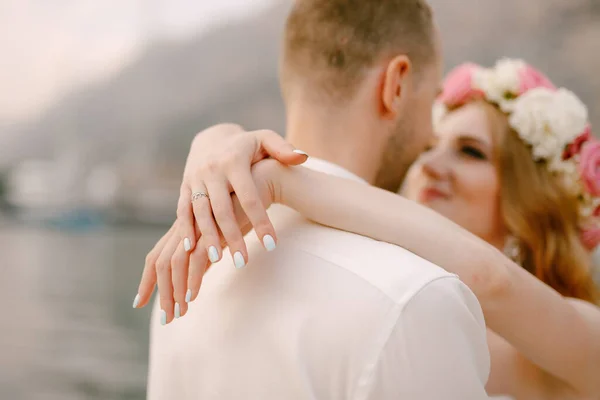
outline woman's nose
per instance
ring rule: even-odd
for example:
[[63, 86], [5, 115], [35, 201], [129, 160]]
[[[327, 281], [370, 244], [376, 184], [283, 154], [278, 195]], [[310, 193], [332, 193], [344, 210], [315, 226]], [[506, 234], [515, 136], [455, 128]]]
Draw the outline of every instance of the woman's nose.
[[433, 178], [438, 179], [442, 179], [448, 175], [449, 171], [447, 159], [443, 153], [439, 152], [433, 152], [424, 156], [422, 164], [423, 172], [427, 175]]

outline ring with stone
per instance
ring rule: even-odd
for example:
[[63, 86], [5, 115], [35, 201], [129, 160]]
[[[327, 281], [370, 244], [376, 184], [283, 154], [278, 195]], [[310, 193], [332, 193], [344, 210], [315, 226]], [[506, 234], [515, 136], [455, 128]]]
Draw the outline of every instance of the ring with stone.
[[207, 193], [203, 192], [194, 192], [192, 195], [192, 202], [193, 202], [203, 197], [207, 199], [207, 200], [209, 199], [209, 195]]

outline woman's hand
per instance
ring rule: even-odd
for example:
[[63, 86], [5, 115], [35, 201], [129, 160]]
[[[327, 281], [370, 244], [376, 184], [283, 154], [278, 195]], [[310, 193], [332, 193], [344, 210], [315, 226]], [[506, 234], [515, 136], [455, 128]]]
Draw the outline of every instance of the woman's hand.
[[258, 194], [249, 170], [253, 164], [268, 157], [272, 157], [285, 165], [297, 165], [306, 161], [307, 155], [303, 152], [296, 150], [277, 133], [267, 130], [248, 132], [238, 130], [232, 133], [229, 127], [227, 132], [229, 136], [225, 137], [211, 127], [210, 137], [199, 135], [192, 145], [185, 171], [177, 209], [178, 231], [183, 241], [183, 247], [186, 252], [193, 250], [201, 233], [211, 262], [220, 261], [221, 255], [218, 226], [229, 247], [236, 266], [243, 267], [247, 261], [247, 252], [241, 231], [235, 222], [230, 194], [236, 193], [242, 206], [257, 234], [267, 250], [272, 250], [275, 245], [275, 233], [264, 206], [260, 203]]
[[[307, 156], [304, 152], [296, 150], [275, 132], [266, 130], [247, 132], [237, 125], [225, 124], [212, 127], [198, 134], [194, 140], [187, 160], [178, 204], [177, 219], [171, 228], [147, 255], [141, 282], [134, 303], [134, 308], [143, 307], [148, 301], [156, 284], [159, 289], [163, 323], [186, 313], [186, 303], [197, 296], [201, 281], [209, 260], [212, 264], [220, 259], [222, 249], [228, 245], [237, 267], [243, 267], [247, 261], [247, 252], [243, 237], [253, 226], [268, 251], [276, 246], [275, 232], [266, 213], [267, 204], [261, 198], [261, 193], [266, 193], [264, 187], [259, 188], [253, 180], [251, 169], [253, 164], [270, 156], [288, 166], [306, 162]], [[261, 166], [256, 170], [265, 172], [266, 168]], [[243, 217], [245, 225], [240, 225], [239, 219]], [[236, 194], [232, 199], [231, 191]]]
[[[210, 264], [205, 237], [201, 237], [194, 250], [188, 253], [183, 247], [178, 226], [181, 220], [177, 220], [168, 232], [157, 243], [147, 256], [144, 271], [137, 295], [134, 301], [134, 308], [145, 306], [149, 300], [155, 285], [158, 285], [159, 296], [161, 308], [161, 323], [164, 325], [186, 314], [188, 303], [196, 298], [199, 292], [203, 276]], [[252, 167], [251, 178], [261, 203], [266, 209], [274, 202], [278, 201], [280, 189], [279, 172], [283, 167], [277, 160], [263, 160]], [[245, 214], [238, 196], [234, 194], [230, 196], [236, 224], [243, 234], [247, 233], [252, 227], [249, 219]], [[218, 247], [219, 251], [227, 245], [226, 240], [220, 235]]]

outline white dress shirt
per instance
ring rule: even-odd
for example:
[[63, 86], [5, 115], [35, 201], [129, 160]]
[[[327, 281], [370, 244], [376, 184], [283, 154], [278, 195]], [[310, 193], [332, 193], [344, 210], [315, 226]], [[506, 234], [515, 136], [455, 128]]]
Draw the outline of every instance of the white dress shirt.
[[[268, 211], [278, 236], [278, 249], [268, 254], [252, 232], [246, 238], [250, 261], [244, 269], [236, 270], [228, 254], [205, 275], [199, 297], [191, 304], [187, 315], [164, 327], [158, 323], [159, 304], [156, 300], [152, 319], [148, 399], [153, 400], [232, 400], [241, 399], [272, 400], [339, 399], [364, 400], [395, 399], [418, 400], [459, 400], [486, 399], [485, 387], [490, 366], [483, 315], [476, 297], [456, 276], [400, 247], [311, 223], [292, 210], [281, 206], [274, 206]], [[304, 166], [350, 179], [361, 180], [339, 167], [321, 160], [311, 159]]]

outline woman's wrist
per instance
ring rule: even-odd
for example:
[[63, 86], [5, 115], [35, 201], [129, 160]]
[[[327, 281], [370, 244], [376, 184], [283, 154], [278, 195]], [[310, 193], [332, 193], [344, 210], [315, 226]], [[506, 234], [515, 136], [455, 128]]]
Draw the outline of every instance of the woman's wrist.
[[191, 147], [204, 146], [208, 145], [216, 140], [221, 140], [230, 136], [241, 133], [246, 132], [242, 126], [232, 123], [222, 123], [210, 127], [204, 130], [197, 133], [192, 142]]
[[[195, 172], [196, 167], [203, 161], [206, 156], [210, 155], [212, 150], [216, 147], [223, 147], [222, 143], [231, 137], [244, 132], [245, 132], [242, 126], [230, 123], [224, 123], [222, 124], [214, 125], [196, 134], [191, 144], [184, 171], [184, 176]], [[219, 146], [216, 144], [222, 144]]]
[[275, 159], [266, 159], [252, 165], [252, 175], [259, 194], [264, 205], [267, 208], [276, 203], [282, 203], [282, 185], [286, 179], [290, 179], [282, 172], [288, 168]]
[[311, 193], [307, 193], [307, 187], [316, 188], [320, 183], [314, 176], [310, 174], [310, 170], [301, 166], [286, 166], [278, 162], [270, 166], [270, 171], [269, 171], [272, 188], [273, 198], [273, 203], [281, 204], [301, 212], [302, 206], [306, 207], [306, 204], [317, 201], [315, 198], [311, 197]]

